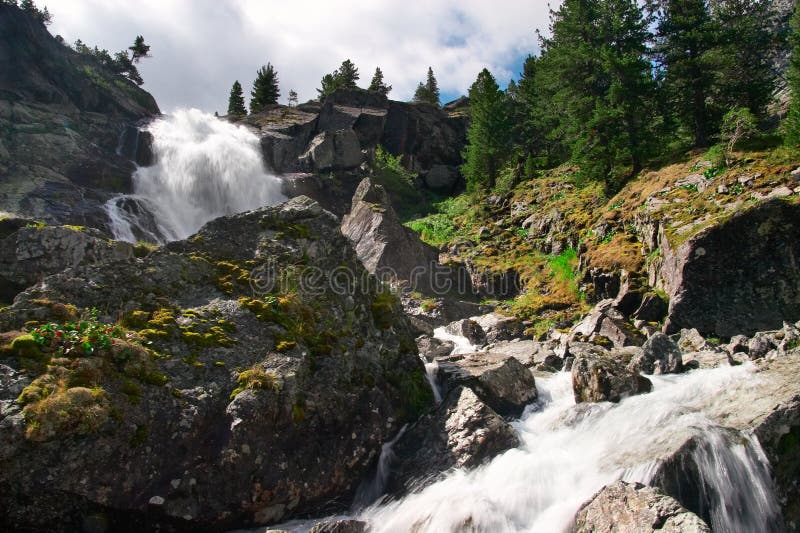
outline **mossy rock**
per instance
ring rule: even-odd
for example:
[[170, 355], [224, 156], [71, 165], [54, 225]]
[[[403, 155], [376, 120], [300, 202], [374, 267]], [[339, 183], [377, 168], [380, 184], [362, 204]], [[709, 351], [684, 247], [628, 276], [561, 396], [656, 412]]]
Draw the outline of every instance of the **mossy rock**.
[[58, 391], [35, 403], [27, 405], [23, 411], [27, 425], [25, 435], [27, 439], [37, 442], [42, 442], [74, 434], [83, 435], [94, 433], [109, 419], [111, 405], [108, 395], [102, 388], [73, 387], [68, 389]]
[[10, 347], [14, 354], [20, 357], [24, 357], [38, 360], [43, 359], [47, 356], [42, 351], [40, 346], [32, 335], [28, 334], [24, 334], [17, 337], [11, 342]]

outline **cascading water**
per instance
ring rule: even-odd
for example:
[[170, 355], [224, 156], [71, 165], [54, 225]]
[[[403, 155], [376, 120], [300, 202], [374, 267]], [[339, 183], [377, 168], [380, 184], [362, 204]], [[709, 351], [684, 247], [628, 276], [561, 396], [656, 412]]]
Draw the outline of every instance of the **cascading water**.
[[[455, 470], [443, 480], [399, 500], [377, 503], [352, 517], [369, 521], [370, 531], [387, 532], [425, 531], [429, 532], [482, 531], [489, 532], [524, 531], [548, 533], [568, 531], [577, 508], [603, 486], [619, 479], [649, 483], [661, 462], [690, 438], [699, 436], [700, 444], [692, 454], [709, 507], [707, 514], [715, 532], [775, 531], [779, 513], [764, 454], [755, 438], [737, 432], [733, 441], [715, 425], [711, 415], [718, 406], [715, 399], [722, 392], [745, 395], [753, 380], [759, 379], [750, 365], [695, 371], [681, 376], [652, 376], [654, 392], [628, 398], [617, 404], [575, 404], [569, 372], [536, 380], [540, 398], [514, 424], [523, 444], [473, 471]], [[293, 522], [287, 530], [308, 531], [308, 522]]]
[[[188, 237], [211, 219], [277, 203], [286, 198], [281, 192], [281, 180], [265, 171], [258, 137], [245, 128], [231, 124], [195, 109], [177, 111], [167, 117], [155, 121], [146, 128], [153, 136], [154, 165], [139, 168], [133, 176], [134, 194], [113, 198], [106, 205], [114, 238], [130, 241], [142, 238], [164, 242]], [[142, 216], [143, 212], [151, 213], [154, 221]]]

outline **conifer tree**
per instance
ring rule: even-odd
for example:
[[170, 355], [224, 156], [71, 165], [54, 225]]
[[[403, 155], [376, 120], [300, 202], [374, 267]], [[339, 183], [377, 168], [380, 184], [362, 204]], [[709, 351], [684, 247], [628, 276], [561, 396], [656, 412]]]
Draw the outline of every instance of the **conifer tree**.
[[145, 44], [143, 36], [139, 35], [135, 38], [134, 44], [128, 48], [132, 51], [132, 61], [137, 64], [141, 58], [149, 57], [150, 46]]
[[494, 187], [497, 177], [511, 150], [511, 134], [510, 119], [505, 95], [499, 88], [493, 76], [487, 69], [483, 69], [469, 90], [471, 122], [467, 134], [468, 142], [464, 152], [464, 162], [462, 169], [469, 190], [490, 189]]
[[277, 73], [270, 62], [266, 66], [262, 66], [257, 72], [257, 76], [253, 84], [253, 88], [251, 92], [250, 109], [250, 113], [255, 113], [261, 110], [265, 105], [277, 104], [280, 94]]
[[237, 79], [233, 85], [230, 92], [227, 115], [232, 116], [246, 116], [247, 112], [243, 95], [242, 87], [239, 81]]
[[288, 102], [289, 106], [296, 106], [298, 102], [298, 93], [294, 90], [292, 88], [289, 92], [288, 98]]
[[558, 11], [551, 12], [551, 37], [542, 41], [544, 51], [542, 67], [536, 76], [542, 76], [558, 115], [558, 131], [569, 148], [572, 160], [579, 165], [585, 178], [604, 179], [610, 189], [615, 190], [627, 175], [640, 169], [650, 148], [648, 142], [652, 118], [654, 84], [650, 64], [645, 57], [650, 36], [648, 29], [650, 22], [636, 0], [565, 0]]
[[376, 69], [370, 84], [367, 90], [377, 92], [381, 94], [386, 95], [392, 90], [391, 86], [385, 84], [384, 80], [384, 76], [379, 66]]
[[795, 149], [800, 149], [800, 9], [796, 8], [795, 9], [791, 19], [791, 31], [789, 36], [791, 48], [790, 60], [787, 75], [788, 85], [790, 92], [790, 101], [787, 118], [784, 125], [785, 133], [785, 144], [789, 147]]
[[664, 89], [667, 93], [667, 98], [682, 124], [692, 134], [694, 146], [707, 146], [713, 129], [708, 102], [712, 89], [714, 73], [712, 66], [718, 31], [711, 17], [706, 0], [664, 0], [657, 32], [655, 51], [658, 60], [665, 73], [664, 82]]
[[321, 82], [321, 88], [317, 89], [319, 99], [322, 100], [329, 95], [335, 91], [338, 87], [338, 70], [336, 70], [332, 73], [326, 74], [322, 77]]
[[438, 106], [440, 103], [440, 94], [437, 81], [431, 67], [429, 67], [425, 84], [419, 83], [414, 95], [413, 100], [415, 102], [420, 102], [429, 103]]
[[351, 89], [357, 88], [356, 81], [360, 78], [357, 67], [353, 64], [351, 60], [345, 59], [338, 70], [338, 88]]

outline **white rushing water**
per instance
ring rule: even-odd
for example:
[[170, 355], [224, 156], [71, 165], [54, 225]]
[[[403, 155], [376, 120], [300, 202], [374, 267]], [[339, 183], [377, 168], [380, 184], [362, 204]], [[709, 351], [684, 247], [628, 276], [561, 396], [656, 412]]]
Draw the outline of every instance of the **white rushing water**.
[[[196, 109], [177, 111], [150, 124], [147, 129], [153, 136], [154, 165], [139, 168], [134, 175], [134, 195], [124, 195], [110, 200], [106, 205], [115, 239], [130, 241], [159, 234], [155, 240], [168, 241], [185, 238], [197, 231], [205, 223], [215, 218], [278, 203], [286, 198], [281, 192], [281, 180], [265, 170], [258, 137], [246, 128], [234, 125]], [[152, 220], [142, 220], [139, 210], [131, 209], [132, 201], [146, 207], [150, 219], [155, 218], [155, 228]]]
[[716, 531], [770, 531], [778, 511], [763, 453], [755, 439], [743, 435], [733, 444], [722, 437], [705, 411], [713, 407], [715, 394], [732, 387], [746, 387], [750, 380], [757, 379], [749, 367], [742, 366], [692, 372], [681, 376], [653, 377], [654, 392], [629, 398], [616, 405], [607, 403], [575, 405], [569, 372], [537, 380], [540, 398], [537, 404], [528, 408], [519, 421], [513, 422], [524, 444], [473, 471], [455, 470], [445, 479], [401, 500], [376, 505], [362, 512], [360, 517], [369, 521], [373, 531], [392, 532], [416, 531], [445, 532], [464, 530], [494, 532], [516, 531], [559, 532], [567, 530], [577, 509], [601, 487], [618, 479], [648, 483], [654, 471], [654, 459], [666, 456], [692, 435], [701, 435], [703, 440], [693, 456], [704, 482], [711, 506], [710, 513]]

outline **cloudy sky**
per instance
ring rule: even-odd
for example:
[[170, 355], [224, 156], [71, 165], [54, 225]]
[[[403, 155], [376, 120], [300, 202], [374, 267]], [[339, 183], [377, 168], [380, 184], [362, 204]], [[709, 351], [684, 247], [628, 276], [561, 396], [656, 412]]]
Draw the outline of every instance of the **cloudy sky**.
[[[55, 18], [49, 30], [71, 42], [79, 38], [86, 43], [115, 51], [128, 47], [138, 33], [145, 37], [153, 57], [142, 61], [140, 68], [146, 85], [165, 113], [179, 107], [195, 107], [211, 112], [226, 112], [229, 87], [238, 78], [248, 95], [258, 67], [270, 61], [278, 71], [283, 102], [291, 89], [298, 91], [301, 102], [315, 97], [321, 75], [334, 70], [347, 57], [360, 68], [360, 85], [367, 87], [376, 66], [380, 66], [393, 90], [389, 97], [401, 100], [410, 98], [418, 82], [424, 80], [429, 65], [433, 67], [444, 101], [465, 93], [483, 67], [488, 67], [502, 86], [518, 74], [525, 56], [537, 50], [536, 29], [547, 30], [548, 8], [546, 0], [318, 0], [38, 0], [37, 5], [47, 6]], [[560, 0], [551, 0], [551, 7], [557, 7]]]

